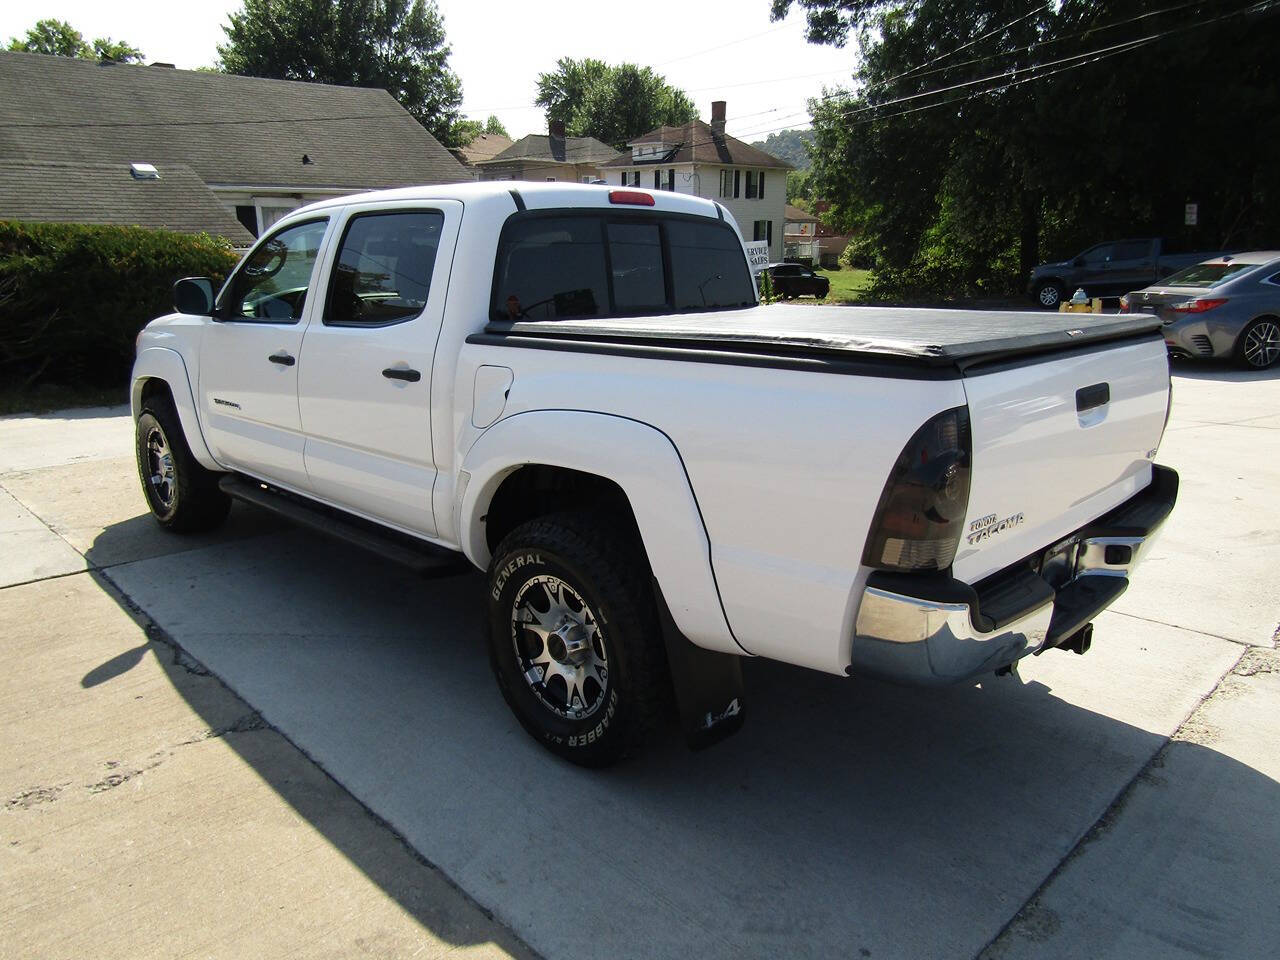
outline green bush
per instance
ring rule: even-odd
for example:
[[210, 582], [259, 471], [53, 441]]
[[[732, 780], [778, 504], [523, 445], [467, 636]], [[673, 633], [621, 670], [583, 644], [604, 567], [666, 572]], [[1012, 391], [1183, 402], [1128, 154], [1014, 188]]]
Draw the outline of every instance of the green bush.
[[172, 310], [172, 283], [183, 276], [209, 276], [219, 283], [238, 261], [228, 242], [213, 237], [131, 227], [0, 221], [0, 387], [22, 390], [39, 382], [97, 388], [125, 383], [132, 363], [136, 333], [150, 320]]

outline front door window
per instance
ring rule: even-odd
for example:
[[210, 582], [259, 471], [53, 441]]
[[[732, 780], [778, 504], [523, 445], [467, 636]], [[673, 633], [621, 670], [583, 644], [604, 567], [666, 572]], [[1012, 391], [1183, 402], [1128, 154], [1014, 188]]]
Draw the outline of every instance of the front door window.
[[287, 227], [262, 242], [242, 264], [224, 289], [220, 304], [221, 319], [293, 323], [301, 319], [308, 288], [328, 222], [322, 219]]

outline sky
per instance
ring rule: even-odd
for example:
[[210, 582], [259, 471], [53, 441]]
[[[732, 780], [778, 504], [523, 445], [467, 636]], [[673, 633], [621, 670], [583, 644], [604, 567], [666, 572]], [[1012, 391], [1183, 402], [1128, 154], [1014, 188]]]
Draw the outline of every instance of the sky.
[[[437, 0], [452, 51], [449, 64], [463, 82], [463, 114], [482, 121], [495, 113], [513, 136], [545, 132], [544, 112], [534, 105], [537, 74], [551, 71], [559, 57], [594, 57], [611, 63], [630, 62], [652, 67], [692, 98], [702, 119], [709, 119], [712, 100], [727, 100], [728, 133], [752, 142], [778, 129], [808, 126], [806, 100], [850, 79], [855, 52], [805, 43], [803, 17], [796, 9], [781, 23], [769, 22], [770, 0], [704, 0], [668, 4], [562, 2], [512, 3], [507, 0]], [[21, 35], [40, 18], [67, 20], [89, 40], [104, 36], [140, 47], [148, 61], [170, 62], [184, 69], [213, 65], [227, 15], [242, 8], [241, 0], [44, 0], [34, 9], [15, 2], [0, 5], [0, 43]]]

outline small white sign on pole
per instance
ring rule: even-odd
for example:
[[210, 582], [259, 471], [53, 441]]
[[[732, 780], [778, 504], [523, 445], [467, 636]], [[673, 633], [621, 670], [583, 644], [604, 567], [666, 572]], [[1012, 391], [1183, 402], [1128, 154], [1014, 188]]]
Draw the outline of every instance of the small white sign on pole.
[[1185, 226], [1196, 226], [1198, 222], [1198, 203], [1187, 203], [1185, 206]]
[[767, 241], [747, 241], [745, 246], [752, 274], [758, 273], [766, 268], [769, 263], [769, 245]]

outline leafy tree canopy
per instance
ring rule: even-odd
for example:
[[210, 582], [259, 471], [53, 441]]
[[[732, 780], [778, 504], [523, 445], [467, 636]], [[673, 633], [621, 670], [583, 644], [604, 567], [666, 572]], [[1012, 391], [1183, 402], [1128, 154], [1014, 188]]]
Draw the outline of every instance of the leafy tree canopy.
[[457, 146], [461, 82], [448, 65], [449, 52], [442, 19], [433, 0], [246, 0], [242, 11], [231, 15], [223, 28], [228, 40], [218, 48], [222, 70], [243, 75], [385, 89], [445, 146]]
[[144, 58], [142, 51], [128, 43], [107, 38], [96, 38], [90, 43], [67, 22], [54, 19], [43, 19], [28, 30], [24, 38], [10, 38], [8, 50], [80, 58], [100, 61], [109, 60], [122, 63], [140, 63]]
[[537, 104], [545, 108], [548, 121], [563, 121], [568, 135], [593, 137], [620, 150], [629, 140], [658, 126], [683, 124], [695, 120], [697, 113], [694, 104], [684, 92], [671, 86], [650, 68], [626, 63], [614, 66], [592, 59], [577, 60], [561, 58], [553, 72], [539, 74]]
[[[814, 42], [858, 47], [856, 85], [810, 102], [814, 120], [812, 195], [830, 201], [836, 227], [859, 233], [860, 254], [872, 262], [882, 295], [961, 295], [1020, 291], [1031, 266], [1042, 259], [1067, 257], [1093, 242], [1124, 236], [1160, 236], [1189, 250], [1273, 245], [1280, 228], [1280, 88], [1271, 80], [1279, 5], [1240, 0], [1204, 0], [1170, 10], [1163, 0], [773, 0], [774, 20], [798, 5]], [[1184, 204], [1199, 204], [1199, 225], [1183, 224]]]
[[507, 130], [496, 115], [490, 115], [485, 124], [483, 132], [492, 135], [498, 135], [509, 138], [510, 136]]

